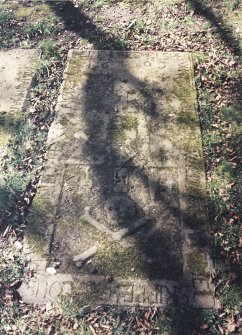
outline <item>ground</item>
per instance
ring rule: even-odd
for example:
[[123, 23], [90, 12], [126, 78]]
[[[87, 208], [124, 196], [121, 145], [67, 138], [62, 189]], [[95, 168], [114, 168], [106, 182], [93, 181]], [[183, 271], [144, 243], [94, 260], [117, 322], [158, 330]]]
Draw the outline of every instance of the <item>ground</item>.
[[[40, 52], [40, 59], [36, 66], [37, 72], [36, 79], [29, 97], [30, 109], [20, 126], [18, 135], [10, 144], [8, 153], [1, 166], [6, 173], [6, 187], [3, 191], [8, 200], [7, 204], [1, 199], [1, 246], [4, 252], [1, 256], [1, 334], [60, 334], [65, 333], [88, 334], [88, 332], [100, 334], [149, 334], [231, 334], [240, 332], [241, 270], [241, 89], [241, 69], [239, 59], [241, 52], [241, 5], [239, 0], [223, 1], [204, 1], [198, 0], [178, 1], [134, 1], [117, 1], [113, 0], [87, 1], [72, 2], [42, 1], [4, 2], [0, 3], [0, 48], [4, 49], [20, 47], [26, 48], [37, 47]], [[23, 277], [28, 278], [31, 274], [21, 251], [21, 243], [28, 218], [26, 216], [35, 193], [41, 169], [46, 157], [45, 142], [47, 132], [54, 116], [56, 99], [61, 81], [68, 49], [73, 47], [85, 50], [92, 49], [154, 50], [169, 51], [186, 51], [193, 52], [195, 66], [196, 84], [203, 137], [203, 148], [209, 192], [210, 225], [216, 269], [214, 277], [219, 308], [218, 313], [212, 312], [200, 313], [192, 311], [168, 311], [163, 317], [158, 310], [111, 310], [107, 308], [77, 308], [74, 299], [61, 302], [58, 308], [51, 305], [42, 306], [42, 316], [37, 307], [31, 308], [19, 302], [16, 290]], [[190, 259], [192, 263], [196, 262], [196, 254], [191, 254]], [[183, 115], [182, 122], [191, 122], [188, 116]], [[193, 271], [200, 271], [195, 266]]]

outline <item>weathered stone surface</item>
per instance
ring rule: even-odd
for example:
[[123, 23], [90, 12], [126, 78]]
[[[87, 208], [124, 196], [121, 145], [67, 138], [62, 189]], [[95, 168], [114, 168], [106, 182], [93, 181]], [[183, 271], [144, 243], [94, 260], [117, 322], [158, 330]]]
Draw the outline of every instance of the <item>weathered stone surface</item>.
[[24, 302], [32, 304], [42, 304], [47, 302], [56, 300], [60, 295], [70, 294], [72, 290], [73, 280], [72, 276], [68, 274], [55, 274], [51, 275], [45, 272], [43, 272], [26, 282], [22, 284], [18, 291], [23, 298]]
[[[211, 266], [208, 261], [209, 251], [206, 235], [205, 181], [199, 123], [196, 107], [196, 95], [192, 77], [192, 67], [190, 56], [184, 53], [95, 51], [87, 52], [72, 50], [70, 54], [64, 82], [57, 106], [58, 115], [50, 129], [48, 140], [49, 148], [49, 158], [29, 220], [28, 241], [43, 254], [49, 254], [61, 263], [60, 272], [71, 274], [83, 300], [117, 304], [165, 306], [181, 295], [191, 304], [199, 305], [194, 279], [198, 277], [208, 282]], [[76, 257], [85, 255], [95, 247], [92, 256], [78, 262]], [[203, 298], [202, 307], [207, 307]]]
[[37, 51], [33, 50], [15, 49], [16, 50], [2, 51], [0, 53], [0, 150], [3, 150], [4, 147], [8, 142], [12, 135], [16, 133], [17, 126], [22, 117], [21, 111], [24, 105], [27, 94], [33, 78], [34, 64], [37, 58]]

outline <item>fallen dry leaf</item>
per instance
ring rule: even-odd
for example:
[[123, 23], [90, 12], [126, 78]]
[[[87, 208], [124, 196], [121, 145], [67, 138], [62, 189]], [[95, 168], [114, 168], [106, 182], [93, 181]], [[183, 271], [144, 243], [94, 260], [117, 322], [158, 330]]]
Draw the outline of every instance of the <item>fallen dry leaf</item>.
[[200, 328], [204, 330], [205, 330], [209, 328], [208, 324], [203, 324], [203, 326], [202, 324]]

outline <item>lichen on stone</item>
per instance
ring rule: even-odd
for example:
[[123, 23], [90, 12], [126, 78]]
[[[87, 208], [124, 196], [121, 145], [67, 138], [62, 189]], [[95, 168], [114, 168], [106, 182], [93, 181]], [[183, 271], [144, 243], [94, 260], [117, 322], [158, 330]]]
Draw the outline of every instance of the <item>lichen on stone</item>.
[[194, 275], [197, 276], [202, 275], [206, 275], [207, 269], [207, 262], [199, 251], [200, 250], [194, 249], [193, 249], [186, 255], [186, 259], [189, 271]]

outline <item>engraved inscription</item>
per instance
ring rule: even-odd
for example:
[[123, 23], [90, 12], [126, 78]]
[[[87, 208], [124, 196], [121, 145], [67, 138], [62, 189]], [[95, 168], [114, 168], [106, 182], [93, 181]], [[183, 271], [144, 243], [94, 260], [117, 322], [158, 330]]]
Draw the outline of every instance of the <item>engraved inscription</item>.
[[128, 191], [128, 187], [127, 170], [124, 168], [116, 168], [114, 174], [114, 192], [118, 192], [116, 193], [122, 192], [126, 192]]
[[44, 272], [41, 274], [39, 274], [35, 277], [30, 279], [29, 282], [22, 284], [19, 290], [20, 295], [23, 296], [24, 301], [28, 303], [33, 303], [37, 302], [40, 303], [44, 303], [50, 300], [55, 300], [58, 296], [68, 294], [72, 292], [73, 278], [69, 275], [64, 274], [60, 274], [49, 276]]

